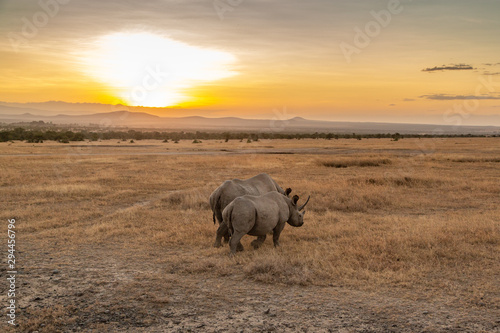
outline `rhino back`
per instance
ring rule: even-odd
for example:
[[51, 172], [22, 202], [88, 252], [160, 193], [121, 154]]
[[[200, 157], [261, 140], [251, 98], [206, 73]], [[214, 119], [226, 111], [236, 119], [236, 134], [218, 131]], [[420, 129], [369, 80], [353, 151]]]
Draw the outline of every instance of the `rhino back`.
[[246, 180], [241, 181], [241, 185], [249, 190], [248, 194], [255, 195], [264, 194], [273, 191], [278, 191], [277, 184], [269, 175], [265, 173], [260, 174]]
[[222, 185], [221, 192], [221, 197], [220, 201], [221, 209], [222, 210], [228, 205], [235, 199], [241, 196], [249, 194], [255, 194], [255, 190], [248, 186], [244, 186], [238, 182], [234, 180], [232, 181], [227, 181]]
[[222, 212], [232, 201], [241, 196], [250, 195], [258, 196], [273, 191], [278, 191], [277, 185], [269, 175], [265, 173], [263, 173], [245, 180], [235, 179], [226, 181], [213, 193], [217, 192], [214, 198], [210, 197], [211, 207], [214, 201], [214, 207], [216, 207]]

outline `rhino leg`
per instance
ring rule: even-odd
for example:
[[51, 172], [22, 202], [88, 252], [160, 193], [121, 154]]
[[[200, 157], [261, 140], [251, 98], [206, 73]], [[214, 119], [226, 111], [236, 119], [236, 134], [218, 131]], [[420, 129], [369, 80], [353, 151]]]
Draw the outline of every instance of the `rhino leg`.
[[220, 223], [219, 227], [217, 230], [216, 234], [216, 238], [213, 246], [216, 247], [221, 247], [222, 245], [221, 243], [223, 236], [226, 243], [229, 242], [229, 231], [227, 225], [224, 223]]
[[274, 247], [278, 247], [280, 246], [279, 239], [281, 233], [284, 227], [284, 223], [282, 224], [277, 224], [279, 225], [274, 228], [276, 229], [273, 229], [273, 239]]
[[266, 238], [266, 235], [262, 236], [258, 236], [258, 238], [252, 241], [251, 244], [254, 248], [255, 249], [257, 249], [262, 245]]
[[213, 245], [213, 247], [218, 248], [222, 246], [221, 239], [217, 236], [216, 235], [216, 239]]
[[241, 232], [235, 232], [231, 237], [229, 242], [231, 255], [232, 254], [235, 254], [238, 250], [238, 252], [243, 251], [243, 247], [240, 242], [241, 238], [247, 233]]

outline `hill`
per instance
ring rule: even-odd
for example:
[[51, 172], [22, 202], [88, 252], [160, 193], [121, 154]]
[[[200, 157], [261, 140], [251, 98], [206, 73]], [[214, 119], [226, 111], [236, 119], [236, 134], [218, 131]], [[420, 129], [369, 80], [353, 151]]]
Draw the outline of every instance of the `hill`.
[[1, 114], [14, 108], [0, 105], [0, 122], [9, 124], [23, 122], [42, 121], [59, 125], [67, 125], [88, 126], [106, 128], [131, 128], [175, 130], [232, 131], [273, 132], [280, 133], [297, 132], [304, 133], [325, 132], [371, 134], [383, 133], [420, 134], [500, 134], [500, 127], [494, 126], [461, 126], [391, 123], [363, 122], [344, 122], [311, 120], [300, 117], [282, 120], [272, 119], [246, 119], [234, 117], [209, 118], [200, 116], [178, 117], [162, 117], [143, 112], [131, 112], [125, 110], [78, 115], [59, 114], [53, 115], [40, 115], [35, 113], [40, 110], [28, 108], [19, 108], [10, 114]]

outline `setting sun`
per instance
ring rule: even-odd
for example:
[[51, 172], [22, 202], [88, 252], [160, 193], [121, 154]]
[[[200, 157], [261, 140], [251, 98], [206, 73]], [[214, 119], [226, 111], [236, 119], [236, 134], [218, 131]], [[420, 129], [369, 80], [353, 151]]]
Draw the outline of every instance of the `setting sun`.
[[225, 52], [192, 46], [157, 35], [146, 33], [117, 33], [100, 37], [83, 56], [84, 70], [86, 74], [108, 86], [116, 94], [116, 98], [123, 100], [126, 104], [136, 106], [162, 107], [175, 105], [189, 100], [190, 96], [186, 93], [186, 89], [201, 83], [217, 80], [235, 75], [230, 66], [236, 62], [235, 56]]
[[[235, 117], [260, 119], [275, 118], [275, 109], [288, 109], [290, 119], [296, 116], [325, 121], [374, 122], [485, 126], [500, 125], [499, 58], [500, 44], [494, 31], [500, 31], [500, 1], [445, 1], [429, 2], [402, 0], [368, 1], [283, 0], [250, 2], [227, 0], [208, 1], [188, 0], [116, 1], [67, 1], [57, 0], [23, 1], [8, 0], [0, 3], [0, 29], [4, 38], [0, 40], [0, 102], [13, 103], [24, 108], [37, 106], [23, 104], [59, 101], [72, 104], [63, 108], [48, 107], [47, 113], [76, 112], [91, 113], [128, 107], [161, 116]], [[25, 112], [7, 109], [4, 114]], [[473, 101], [474, 107], [463, 105]]]

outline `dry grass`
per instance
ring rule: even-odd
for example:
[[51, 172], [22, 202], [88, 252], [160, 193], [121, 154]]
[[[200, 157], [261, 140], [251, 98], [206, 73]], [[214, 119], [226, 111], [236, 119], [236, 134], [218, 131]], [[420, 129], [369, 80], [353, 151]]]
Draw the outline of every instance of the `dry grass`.
[[500, 162], [500, 158], [461, 158], [457, 159], [453, 159], [452, 161], [454, 162], [467, 163], [498, 163]]
[[384, 165], [392, 164], [391, 160], [386, 158], [384, 159], [371, 159], [347, 158], [340, 159], [333, 161], [324, 161], [320, 162], [320, 164], [327, 167], [340, 168], [345, 168], [354, 166], [361, 167], [374, 167]]
[[[244, 278], [269, 283], [308, 285], [330, 285], [375, 291], [396, 290], [427, 298], [450, 295], [472, 305], [481, 303], [494, 308], [500, 306], [500, 225], [499, 218], [500, 170], [489, 155], [498, 151], [498, 139], [446, 139], [429, 154], [409, 152], [412, 146], [407, 140], [392, 142], [388, 140], [337, 141], [301, 140], [293, 143], [302, 147], [348, 148], [348, 152], [329, 157], [303, 154], [262, 154], [215, 156], [193, 155], [119, 155], [12, 157], [0, 159], [2, 173], [0, 193], [4, 199], [1, 219], [17, 217], [20, 240], [37, 249], [62, 248], [77, 257], [79, 245], [125, 243], [144, 256], [154, 252], [153, 263], [160, 266], [168, 262], [172, 274], [227, 276], [243, 274]], [[260, 250], [253, 250], [249, 244], [253, 237], [243, 237], [244, 252], [231, 259], [227, 248], [215, 249], [211, 247], [216, 230], [208, 204], [209, 194], [225, 179], [249, 177], [260, 172], [268, 172], [284, 187], [289, 187], [302, 198], [311, 195], [304, 227], [298, 228], [286, 227], [282, 235], [281, 248], [275, 250], [269, 238]], [[205, 141], [195, 147], [209, 151], [238, 144]], [[260, 144], [275, 147], [287, 147], [291, 142], [270, 141]], [[53, 144], [43, 151], [61, 153], [62, 145]], [[193, 146], [182, 142], [175, 149], [190, 152]], [[12, 153], [11, 146], [0, 145], [0, 152]], [[40, 313], [40, 316], [60, 316], [61, 309], [56, 313]], [[156, 148], [163, 152], [163, 143]]]
[[58, 305], [53, 306], [34, 310], [18, 328], [22, 331], [27, 332], [33, 332], [41, 330], [43, 332], [60, 332], [61, 327], [72, 323], [76, 320], [72, 316], [72, 314], [75, 310], [73, 306], [65, 307]]

